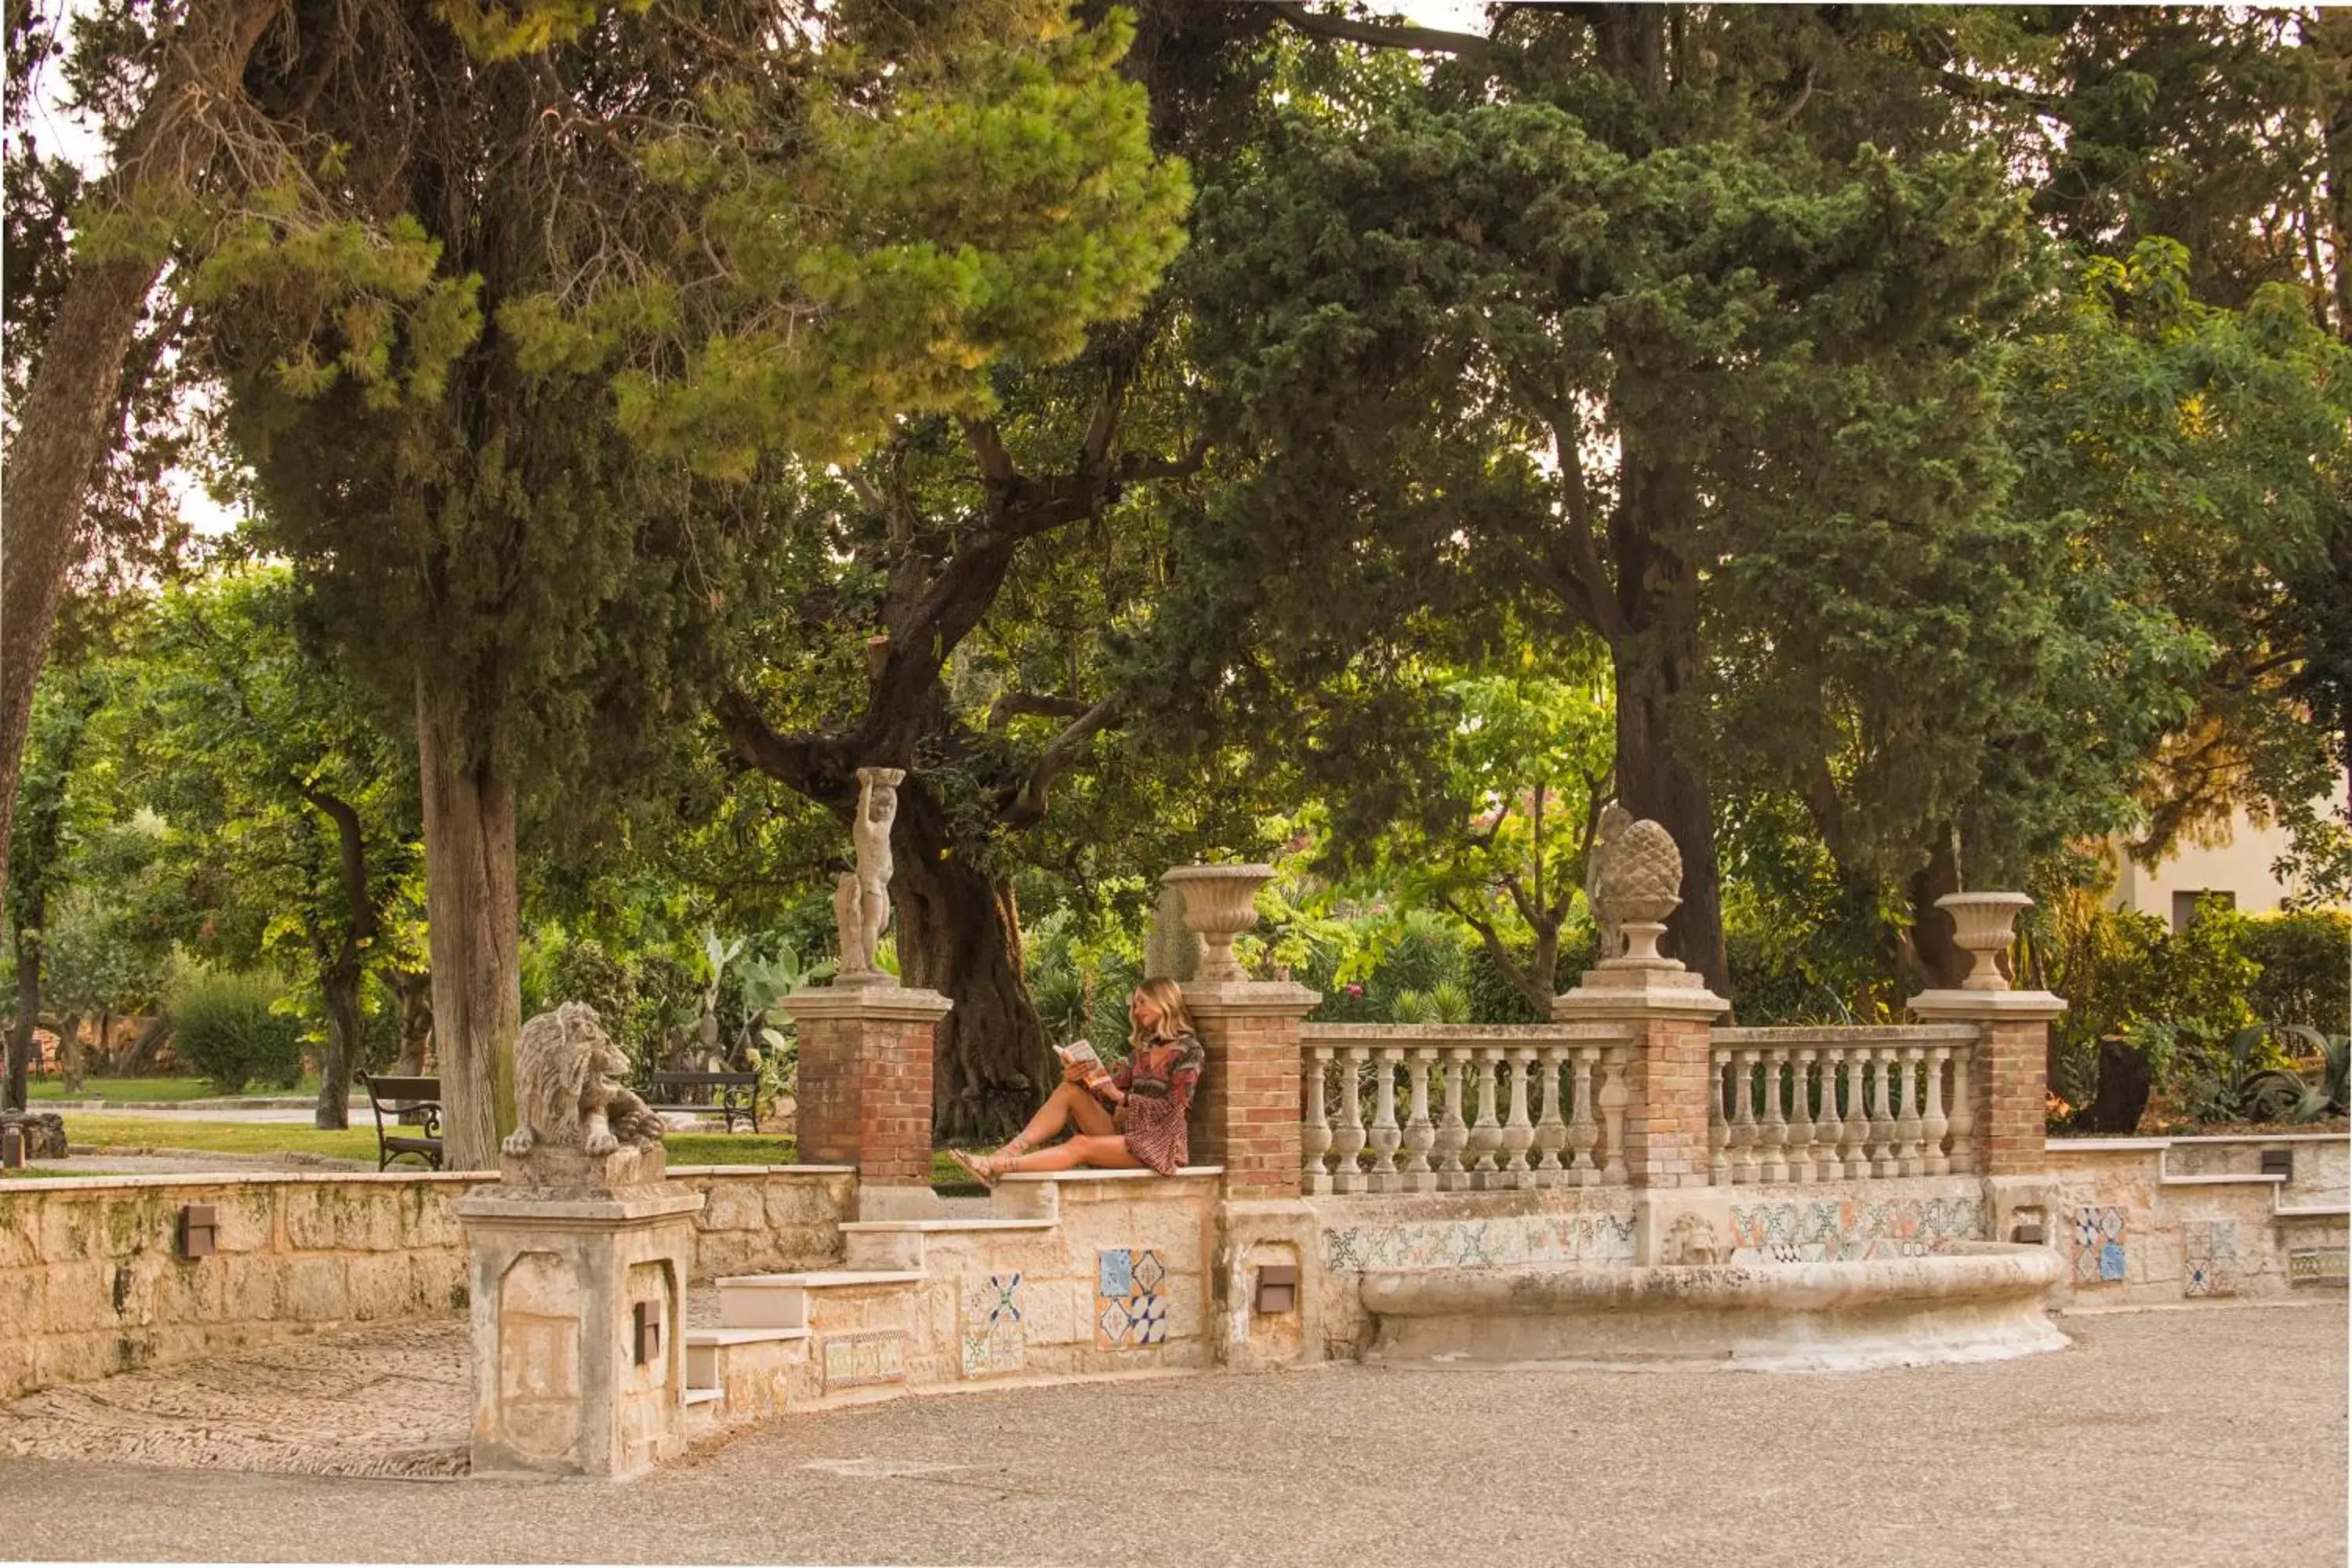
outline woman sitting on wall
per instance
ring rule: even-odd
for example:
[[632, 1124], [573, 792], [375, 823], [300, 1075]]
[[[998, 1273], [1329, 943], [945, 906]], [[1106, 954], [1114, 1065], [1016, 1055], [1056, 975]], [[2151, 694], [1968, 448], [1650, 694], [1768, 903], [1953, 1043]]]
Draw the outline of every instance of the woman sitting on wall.
[[[1186, 1114], [1205, 1060], [1176, 982], [1160, 977], [1144, 982], [1129, 997], [1130, 1054], [1117, 1072], [1089, 1087], [1087, 1063], [1067, 1064], [1063, 1082], [1017, 1136], [993, 1155], [974, 1157], [951, 1150], [950, 1158], [990, 1186], [1007, 1173], [1060, 1171], [1081, 1167], [1109, 1169], [1146, 1168], [1169, 1174], [1188, 1162]], [[1046, 1149], [1034, 1146], [1068, 1128], [1074, 1130], [1068, 1140]]]

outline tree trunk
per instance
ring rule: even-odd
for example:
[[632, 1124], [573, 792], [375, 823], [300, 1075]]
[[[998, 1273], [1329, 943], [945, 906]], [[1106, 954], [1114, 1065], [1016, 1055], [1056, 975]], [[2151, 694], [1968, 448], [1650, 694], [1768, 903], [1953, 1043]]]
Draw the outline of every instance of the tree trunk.
[[1970, 956], [1957, 944], [1955, 925], [1948, 912], [1936, 907], [1937, 899], [1959, 890], [1959, 874], [1948, 826], [1938, 833], [1928, 860], [1906, 880], [1906, 889], [1912, 917], [1906, 940], [1902, 945], [1903, 977], [1910, 991], [1957, 988], [1973, 967]]
[[430, 1076], [432, 1069], [431, 1038], [433, 1025], [431, 1004], [431, 981], [429, 973], [388, 967], [380, 973], [394, 998], [399, 1042], [393, 1076]]
[[1637, 818], [1655, 819], [1672, 835], [1682, 858], [1682, 901], [1668, 921], [1661, 950], [1699, 973], [1717, 995], [1730, 996], [1709, 788], [1703, 774], [1674, 749], [1658, 675], [1621, 653], [1616, 658], [1616, 764], [1620, 802]]
[[167, 1016], [159, 1011], [146, 1021], [126, 1054], [121, 1069], [122, 1076], [130, 1078], [142, 1077], [152, 1071], [154, 1063], [163, 1045], [169, 1038], [169, 1024]]
[[440, 1059], [447, 1169], [465, 1171], [496, 1170], [499, 1139], [514, 1126], [513, 1049], [520, 1021], [516, 823], [509, 787], [489, 757], [476, 758], [454, 722], [458, 706], [419, 679], [418, 744], [426, 870], [426, 895], [434, 1026]]
[[1023, 979], [1018, 915], [1010, 887], [972, 869], [967, 857], [955, 854], [944, 815], [926, 787], [912, 776], [900, 786], [892, 835], [894, 869], [891, 886], [902, 982], [936, 990], [950, 997], [955, 1008], [939, 1026], [935, 1040], [934, 1125], [941, 1137], [1009, 1137], [1034, 1110], [1051, 1079], [1044, 1028]]
[[62, 1092], [68, 1098], [78, 1097], [83, 1087], [85, 1074], [84, 1060], [80, 1034], [83, 1014], [69, 1011], [59, 1018], [57, 1031], [59, 1043], [59, 1068]]
[[327, 1022], [327, 1041], [320, 1063], [320, 1083], [314, 1112], [314, 1127], [340, 1131], [349, 1126], [349, 1091], [353, 1062], [359, 1059], [362, 975], [355, 963], [320, 973], [320, 981]]
[[[84, 510], [89, 486], [115, 431], [125, 360], [163, 262], [160, 257], [73, 264], [0, 467], [5, 473], [5, 549], [0, 549], [0, 899], [5, 899], [12, 822], [34, 691], [68, 574], [83, 553]], [[273, 0], [191, 6], [187, 24], [173, 39], [155, 86], [121, 145], [122, 164], [93, 195], [100, 202], [121, 201], [137, 177], [174, 180], [203, 165], [213, 136], [205, 101], [232, 93], [256, 41], [278, 8]]]
[[45, 918], [45, 897], [37, 891], [31, 908], [18, 911], [14, 938], [18, 995], [16, 1014], [6, 1040], [5, 1109], [21, 1112], [27, 1107], [28, 1068], [40, 1005], [42, 970], [41, 922]]

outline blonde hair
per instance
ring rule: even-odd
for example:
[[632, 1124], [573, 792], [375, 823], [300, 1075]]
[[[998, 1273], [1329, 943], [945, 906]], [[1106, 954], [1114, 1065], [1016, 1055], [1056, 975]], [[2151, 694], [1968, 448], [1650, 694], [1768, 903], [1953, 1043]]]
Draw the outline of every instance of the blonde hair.
[[1195, 1033], [1179, 983], [1165, 976], [1145, 980], [1130, 995], [1149, 1000], [1159, 1011], [1159, 1020], [1155, 1035], [1147, 1035], [1140, 1024], [1134, 1025], [1130, 1037], [1130, 1048], [1140, 1048], [1157, 1039], [1173, 1039]]

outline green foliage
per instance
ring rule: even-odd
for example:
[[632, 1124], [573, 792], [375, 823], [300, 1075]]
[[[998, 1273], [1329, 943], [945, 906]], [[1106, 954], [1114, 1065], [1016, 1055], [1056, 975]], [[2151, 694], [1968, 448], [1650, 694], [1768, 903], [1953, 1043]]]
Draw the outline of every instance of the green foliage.
[[2315, 910], [2247, 917], [2238, 927], [2238, 942], [2246, 957], [2260, 967], [2248, 993], [2249, 1008], [2255, 1017], [2273, 1026], [2300, 1026], [2328, 1035], [2352, 1034], [2352, 910]]
[[172, 976], [164, 1000], [179, 1059], [205, 1076], [218, 1094], [236, 1094], [249, 1083], [289, 1088], [301, 1081], [301, 1021], [298, 1014], [284, 1005], [288, 988], [281, 978], [264, 971], [230, 972], [192, 963], [181, 966]]

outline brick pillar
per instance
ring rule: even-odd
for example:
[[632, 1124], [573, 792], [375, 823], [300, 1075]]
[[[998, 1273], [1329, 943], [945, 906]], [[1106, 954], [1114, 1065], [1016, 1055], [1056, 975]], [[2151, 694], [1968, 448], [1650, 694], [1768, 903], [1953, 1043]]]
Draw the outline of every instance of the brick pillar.
[[1581, 984], [1553, 1000], [1554, 1021], [1615, 1024], [1631, 1033], [1624, 1052], [1624, 1152], [1629, 1182], [1637, 1188], [1665, 1188], [1708, 1185], [1711, 1036], [1713, 1021], [1729, 1009], [1729, 1003], [1707, 990], [1701, 976], [1669, 960], [1616, 960], [1585, 973]]
[[1948, 989], [1924, 992], [1910, 998], [1906, 1006], [1923, 1023], [1974, 1023], [1979, 1030], [1977, 1048], [1970, 1063], [1970, 1104], [1979, 1173], [1998, 1177], [2043, 1170], [2046, 1137], [2046, 1056], [2050, 1025], [2068, 1005], [2062, 998], [2045, 991]]
[[792, 993], [781, 1005], [798, 1026], [796, 1112], [798, 1159], [804, 1163], [856, 1165], [859, 1177], [859, 1213], [866, 1217], [883, 1217], [885, 1211], [917, 1211], [933, 1206], [930, 1181], [934, 1036], [937, 1023], [952, 1006], [948, 998], [933, 991], [890, 986], [814, 987]]
[[1223, 1191], [1228, 1199], [1297, 1198], [1300, 1194], [1301, 1072], [1298, 1042], [1299, 1021], [1321, 1001], [1319, 994], [1291, 982], [1187, 982], [1182, 991], [1207, 1054], [1202, 1080], [1192, 1107], [1188, 1141], [1192, 1163], [1224, 1166]]

